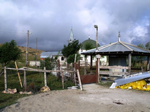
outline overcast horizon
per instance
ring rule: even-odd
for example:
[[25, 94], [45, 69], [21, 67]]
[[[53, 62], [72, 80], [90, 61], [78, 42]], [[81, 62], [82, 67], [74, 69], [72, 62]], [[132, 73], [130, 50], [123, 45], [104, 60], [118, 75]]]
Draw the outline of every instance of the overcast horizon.
[[71, 28], [73, 29], [74, 39], [78, 39], [80, 43], [87, 39], [88, 39], [89, 34], [91, 39], [96, 40], [96, 30], [93, 25], [98, 25], [98, 41], [101, 46], [107, 44], [112, 43], [118, 41], [118, 33], [120, 30], [121, 37], [121, 41], [132, 44], [136, 45], [140, 44], [144, 44], [150, 41], [150, 0], [108, 0], [75, 0], [31, 0], [0, 0], [0, 43], [10, 42], [13, 38], [16, 41], [18, 46], [22, 46], [26, 47], [27, 31], [28, 30], [30, 31], [29, 40], [29, 47], [36, 48], [36, 38], [38, 38], [38, 49], [46, 51], [60, 51], [64, 45], [67, 45], [70, 34]]

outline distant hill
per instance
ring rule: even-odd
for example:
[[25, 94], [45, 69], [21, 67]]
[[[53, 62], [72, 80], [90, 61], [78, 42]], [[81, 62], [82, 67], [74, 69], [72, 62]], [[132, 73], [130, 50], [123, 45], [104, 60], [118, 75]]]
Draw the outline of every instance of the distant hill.
[[[28, 50], [28, 59], [30, 60], [34, 60], [36, 55], [36, 49], [29, 47]], [[26, 47], [21, 46], [17, 46], [20, 48], [18, 49], [21, 49], [23, 56], [24, 60], [26, 56]], [[40, 57], [41, 52], [45, 52], [42, 50], [37, 49], [37, 58], [39, 61]]]
[[[34, 60], [35, 60], [36, 53], [36, 49], [29, 47], [28, 50], [28, 59], [29, 61]], [[23, 56], [23, 60], [27, 59], [26, 58], [26, 47], [20, 46], [17, 47], [22, 51]], [[45, 52], [42, 50], [37, 49], [37, 60], [41, 59], [40, 58], [40, 56], [41, 52]], [[0, 47], [2, 45], [0, 42]]]

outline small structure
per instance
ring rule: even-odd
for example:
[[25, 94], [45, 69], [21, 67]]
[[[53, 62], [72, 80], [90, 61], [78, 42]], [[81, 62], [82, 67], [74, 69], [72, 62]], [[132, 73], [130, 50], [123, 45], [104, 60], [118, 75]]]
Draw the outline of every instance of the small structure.
[[[85, 45], [87, 44], [91, 44], [95, 49], [96, 47], [96, 41], [90, 38], [90, 35], [89, 38], [81, 43], [82, 46], [80, 50], [79, 49], [79, 54], [81, 54], [81, 58], [80, 62], [81, 66], [84, 65], [85, 57], [86, 56], [82, 55], [82, 52], [88, 51], [86, 50], [85, 49]], [[87, 56], [86, 59], [87, 64], [90, 65], [91, 60], [92, 62], [92, 63], [95, 67], [96, 63], [96, 57], [92, 57], [92, 61], [90, 58], [90, 56]], [[100, 59], [101, 65], [108, 65], [107, 61], [107, 57], [105, 56]]]
[[[140, 48], [134, 45], [130, 44], [120, 41], [120, 32], [118, 36], [119, 38], [117, 42], [106, 45], [100, 47], [99, 46], [97, 50], [95, 49], [97, 48], [89, 50], [81, 53], [81, 54], [85, 55], [86, 58], [88, 54], [89, 55], [90, 55], [92, 60], [92, 56], [99, 55], [100, 55], [97, 59], [99, 64], [99, 60], [101, 56], [103, 56], [107, 55], [109, 58], [109, 66], [119, 65], [120, 66], [126, 66], [128, 65], [129, 70], [129, 74], [131, 74], [131, 57], [134, 56], [147, 56], [147, 70], [149, 70], [149, 61], [150, 51], [146, 49]], [[99, 70], [98, 71], [98, 77], [99, 75]], [[91, 61], [91, 65], [92, 67], [92, 63]], [[128, 63], [127, 61], [128, 59]], [[97, 68], [99, 69], [99, 67]], [[86, 62], [86, 59], [85, 60]]]
[[40, 66], [40, 61], [30, 61], [29, 64], [29, 66]]
[[61, 65], [65, 64], [66, 60], [66, 59], [62, 54], [61, 52], [42, 52], [40, 56], [40, 59], [43, 60], [46, 58], [49, 58], [47, 57], [55, 59], [57, 56], [57, 58], [60, 62], [60, 66]]

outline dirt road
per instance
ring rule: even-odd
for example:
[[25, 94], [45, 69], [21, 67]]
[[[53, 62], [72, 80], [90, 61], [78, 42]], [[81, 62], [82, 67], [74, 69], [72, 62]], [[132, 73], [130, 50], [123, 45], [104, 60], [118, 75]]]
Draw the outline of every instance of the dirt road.
[[83, 85], [84, 91], [78, 90], [67, 90], [51, 91], [46, 93], [38, 94], [27, 97], [26, 97], [19, 99], [17, 103], [7, 107], [2, 111], [5, 112], [150, 112], [150, 92], [139, 91], [133, 90], [111, 89], [94, 84]]

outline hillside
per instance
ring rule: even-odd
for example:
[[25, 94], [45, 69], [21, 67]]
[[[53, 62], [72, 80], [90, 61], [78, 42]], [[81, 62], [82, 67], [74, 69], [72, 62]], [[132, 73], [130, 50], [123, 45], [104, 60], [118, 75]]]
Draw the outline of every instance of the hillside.
[[[28, 50], [28, 56], [29, 62], [31, 60], [35, 60], [36, 53], [36, 49], [29, 47]], [[23, 55], [23, 59], [27, 58], [26, 57], [26, 47], [21, 46], [17, 46], [20, 48], [18, 49], [21, 49]], [[39, 50], [37, 48], [37, 58], [39, 61], [40, 57], [41, 52], [45, 52], [41, 50]]]
[[[30, 61], [33, 60], [31, 61], [35, 60], [36, 53], [36, 49], [29, 47], [28, 50], [28, 61]], [[22, 51], [23, 56], [22, 59], [23, 60], [27, 59], [26, 58], [26, 47], [20, 46], [17, 47]], [[37, 60], [41, 59], [40, 58], [40, 56], [41, 52], [45, 52], [41, 50], [40, 50], [37, 49]], [[0, 42], [0, 47], [2, 45]]]

